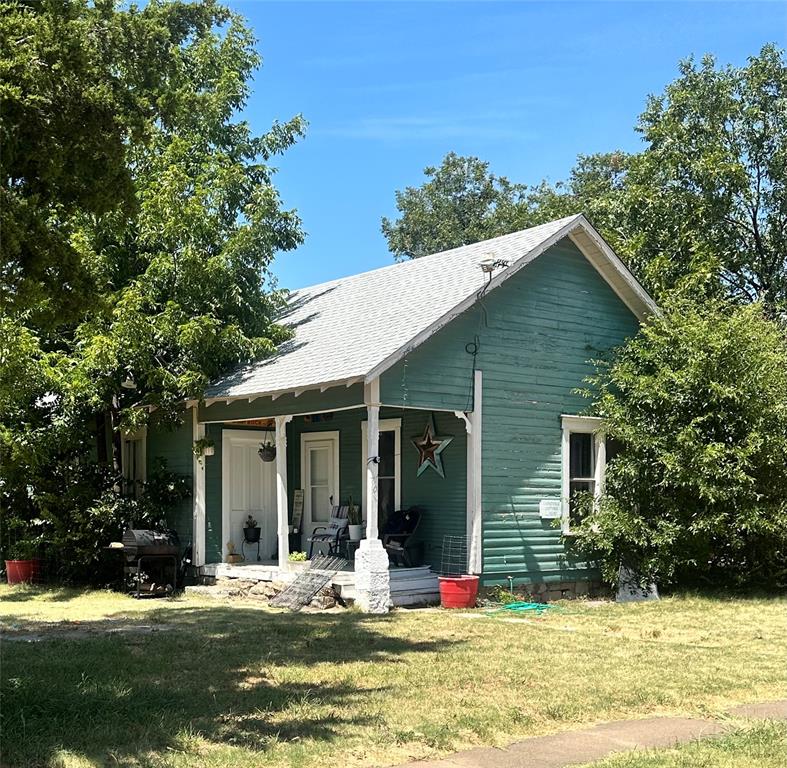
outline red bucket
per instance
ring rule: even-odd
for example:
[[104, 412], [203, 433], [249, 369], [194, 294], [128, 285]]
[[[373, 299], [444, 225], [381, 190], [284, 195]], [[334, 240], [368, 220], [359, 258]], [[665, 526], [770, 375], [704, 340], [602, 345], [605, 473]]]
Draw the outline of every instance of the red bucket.
[[39, 581], [40, 567], [40, 562], [36, 559], [31, 560], [5, 560], [7, 577], [7, 581], [9, 585], [17, 584], [26, 582], [30, 583]]
[[479, 577], [475, 575], [465, 575], [453, 577], [439, 577], [439, 588], [442, 608], [470, 608], [475, 607], [479, 584]]

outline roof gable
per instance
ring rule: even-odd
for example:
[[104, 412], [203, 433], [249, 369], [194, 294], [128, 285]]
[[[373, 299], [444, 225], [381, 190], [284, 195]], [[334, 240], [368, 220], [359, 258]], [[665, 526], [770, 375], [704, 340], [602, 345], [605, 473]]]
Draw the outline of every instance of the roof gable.
[[[564, 237], [570, 237], [628, 307], [641, 319], [655, 310], [655, 304], [584, 217], [577, 215], [504, 236], [294, 291], [281, 321], [294, 329], [294, 337], [279, 348], [276, 355], [240, 369], [211, 385], [205, 393], [206, 398], [230, 399], [372, 380], [474, 303], [483, 288], [487, 294]], [[488, 279], [479, 266], [485, 258], [509, 264]]]

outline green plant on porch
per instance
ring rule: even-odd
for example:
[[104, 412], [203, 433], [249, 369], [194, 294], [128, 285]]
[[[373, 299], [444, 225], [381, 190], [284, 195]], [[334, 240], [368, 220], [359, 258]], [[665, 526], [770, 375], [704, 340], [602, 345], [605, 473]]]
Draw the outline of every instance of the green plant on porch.
[[194, 441], [192, 449], [194, 454], [197, 458], [201, 458], [206, 453], [206, 449], [214, 448], [215, 444], [214, 440], [207, 436]]
[[348, 525], [362, 525], [363, 521], [360, 505], [353, 504], [353, 497], [350, 495], [348, 502]]
[[254, 529], [258, 527], [258, 524], [251, 514], [249, 514], [244, 524], [244, 528], [249, 529]]
[[289, 554], [288, 559], [291, 562], [305, 562], [307, 559], [307, 553], [302, 551], [294, 551]]
[[264, 436], [263, 440], [260, 444], [258, 451], [258, 455], [263, 462], [271, 462], [275, 460], [276, 456], [276, 452], [275, 439], [271, 436], [274, 434], [270, 427], [266, 427], [264, 431]]

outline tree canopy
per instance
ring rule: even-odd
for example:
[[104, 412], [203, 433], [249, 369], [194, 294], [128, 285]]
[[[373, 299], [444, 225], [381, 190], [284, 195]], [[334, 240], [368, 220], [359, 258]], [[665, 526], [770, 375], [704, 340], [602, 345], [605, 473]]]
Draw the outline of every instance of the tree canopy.
[[620, 562], [659, 582], [783, 585], [787, 582], [787, 381], [787, 341], [781, 328], [764, 315], [762, 305], [732, 306], [720, 300], [694, 302], [674, 298], [608, 364], [602, 364], [586, 395], [594, 400], [594, 412], [605, 420], [605, 432], [626, 447], [608, 466], [605, 493], [601, 504], [585, 499], [585, 515], [575, 533], [580, 547], [600, 559], [609, 578], [614, 580]]
[[425, 184], [395, 193], [399, 219], [383, 219], [382, 230], [396, 259], [413, 258], [583, 211], [657, 298], [690, 282], [690, 290], [725, 295], [739, 301], [762, 301], [770, 311], [779, 311], [787, 301], [787, 67], [783, 52], [768, 44], [743, 67], [719, 67], [710, 55], [697, 65], [691, 58], [681, 63], [679, 77], [659, 95], [650, 97], [637, 126], [646, 147], [638, 154], [614, 152], [580, 156], [567, 181], [526, 186], [495, 175], [482, 160], [448, 154], [439, 168], [427, 168]]
[[[67, 531], [62, 520], [86, 520], [85, 541], [98, 538], [87, 521], [117, 521], [128, 509], [107, 500], [106, 491], [117, 481], [119, 433], [151, 419], [172, 423], [181, 418], [184, 399], [199, 398], [208, 379], [235, 365], [268, 354], [287, 333], [273, 321], [281, 300], [269, 267], [275, 253], [295, 247], [303, 238], [298, 214], [282, 207], [270, 162], [301, 136], [305, 123], [297, 116], [257, 136], [238, 115], [248, 99], [251, 76], [260, 63], [252, 35], [241, 18], [211, 0], [160, 2], [122, 8], [110, 0], [48, 0], [10, 4], [0, 19], [3, 76], [0, 91], [2, 198], [0, 377], [0, 507], [6, 518], [37, 520], [51, 531]], [[107, 455], [106, 431], [114, 436], [114, 466]]]
[[383, 217], [382, 230], [396, 259], [416, 258], [521, 229], [521, 205], [528, 189], [523, 185], [511, 183], [507, 178], [496, 175], [489, 170], [489, 164], [474, 157], [463, 157], [449, 151], [439, 167], [427, 167], [423, 172], [429, 179], [420, 188], [409, 187], [403, 191], [396, 192], [397, 207], [401, 215], [395, 222]]

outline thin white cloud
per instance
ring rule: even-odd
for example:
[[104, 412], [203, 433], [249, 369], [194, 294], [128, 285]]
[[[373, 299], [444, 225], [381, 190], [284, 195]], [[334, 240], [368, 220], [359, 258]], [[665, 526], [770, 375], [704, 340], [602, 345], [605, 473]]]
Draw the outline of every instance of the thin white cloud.
[[448, 114], [381, 116], [366, 116], [337, 125], [324, 127], [314, 126], [313, 133], [346, 138], [375, 141], [403, 141], [436, 140], [459, 138], [472, 138], [490, 140], [533, 139], [538, 134], [526, 126], [527, 116], [519, 112], [488, 112], [475, 115], [454, 115]]

